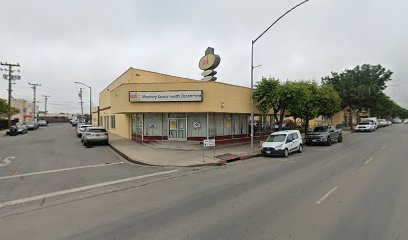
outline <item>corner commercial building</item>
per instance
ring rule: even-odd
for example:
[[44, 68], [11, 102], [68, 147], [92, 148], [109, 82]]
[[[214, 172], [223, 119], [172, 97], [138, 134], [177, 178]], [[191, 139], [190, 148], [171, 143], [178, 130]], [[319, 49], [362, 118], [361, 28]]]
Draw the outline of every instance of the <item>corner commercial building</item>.
[[[99, 107], [93, 109], [93, 123], [106, 128], [110, 132], [138, 142], [161, 141], [201, 141], [205, 139], [215, 139], [219, 143], [250, 141], [251, 88], [212, 81], [204, 81], [178, 77], [137, 69], [130, 68], [115, 80], [99, 94]], [[255, 137], [265, 136], [271, 132], [274, 125], [272, 113], [262, 114], [255, 112]]]

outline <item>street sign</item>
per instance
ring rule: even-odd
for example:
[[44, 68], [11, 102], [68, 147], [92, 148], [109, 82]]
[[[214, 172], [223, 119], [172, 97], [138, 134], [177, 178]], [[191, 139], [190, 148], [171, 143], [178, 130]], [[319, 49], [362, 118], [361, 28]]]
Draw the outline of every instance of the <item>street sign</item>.
[[208, 140], [204, 140], [203, 143], [204, 147], [215, 147], [215, 143], [216, 145], [215, 140], [216, 139], [210, 139]]

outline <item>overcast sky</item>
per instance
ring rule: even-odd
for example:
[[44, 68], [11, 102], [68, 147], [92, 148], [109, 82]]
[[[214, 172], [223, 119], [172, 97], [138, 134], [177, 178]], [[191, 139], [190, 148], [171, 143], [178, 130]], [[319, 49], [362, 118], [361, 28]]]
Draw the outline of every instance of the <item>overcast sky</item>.
[[[207, 0], [203, 1], [181, 0], [64, 0], [0, 0], [0, 61], [20, 63], [22, 80], [13, 85], [15, 98], [24, 98], [31, 101], [33, 93], [27, 82], [42, 84], [37, 93], [40, 101], [40, 111], [45, 107], [42, 95], [51, 95], [48, 107], [49, 112], [80, 112], [78, 94], [79, 86], [73, 83], [78, 80], [92, 86], [94, 106], [98, 104], [99, 92], [130, 67], [148, 70], [177, 76], [200, 79], [199, 60], [208, 46], [214, 47], [216, 53], [222, 57], [218, 70], [218, 81], [250, 87], [250, 59], [251, 41], [264, 31], [273, 21], [301, 0]], [[394, 72], [393, 80], [386, 92], [402, 106], [408, 107], [408, 19], [407, 14], [408, 0], [311, 0], [283, 19], [255, 44], [255, 65], [264, 65], [255, 69], [255, 81], [264, 76], [272, 76], [284, 80], [319, 80], [333, 71], [338, 72], [364, 63], [381, 64]], [[0, 80], [0, 97], [7, 98], [7, 81]], [[84, 95], [88, 112], [89, 95], [87, 91]]]

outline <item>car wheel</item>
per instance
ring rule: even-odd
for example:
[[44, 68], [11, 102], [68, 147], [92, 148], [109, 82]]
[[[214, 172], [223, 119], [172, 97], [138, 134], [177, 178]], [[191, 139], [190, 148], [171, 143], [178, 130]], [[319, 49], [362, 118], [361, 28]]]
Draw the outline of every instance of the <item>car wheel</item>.
[[332, 142], [331, 143], [331, 138], [327, 138], [326, 144], [327, 146], [331, 146]]
[[285, 158], [289, 156], [289, 152], [288, 149], [285, 149], [283, 153], [283, 157], [285, 157]]
[[83, 144], [83, 146], [88, 146], [88, 143], [84, 141], [82, 142]]
[[338, 142], [340, 143], [343, 142], [343, 138], [341, 134], [338, 138]]
[[301, 143], [299, 146], [298, 153], [302, 153], [303, 151], [303, 147]]

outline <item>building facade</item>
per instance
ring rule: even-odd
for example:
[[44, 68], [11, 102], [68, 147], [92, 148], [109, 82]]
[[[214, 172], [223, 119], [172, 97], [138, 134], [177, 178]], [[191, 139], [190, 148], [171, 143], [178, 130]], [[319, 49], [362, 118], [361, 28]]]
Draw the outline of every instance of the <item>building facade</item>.
[[[93, 109], [93, 124], [104, 127], [110, 132], [138, 142], [161, 141], [201, 141], [205, 139], [214, 139], [220, 143], [248, 141], [250, 137], [251, 89], [244, 87], [212, 81], [203, 81], [171, 76], [138, 69], [130, 68], [103, 90], [99, 96], [99, 106]], [[272, 113], [260, 114], [255, 108], [255, 137], [263, 137], [270, 133], [274, 125]]]
[[[13, 118], [11, 119], [18, 119], [18, 122], [23, 123], [23, 122], [32, 121], [34, 120], [34, 114], [33, 116], [34, 107], [33, 103], [23, 99], [16, 99], [12, 98], [11, 105], [12, 107], [17, 109], [19, 112], [11, 117]], [[38, 106], [36, 106], [37, 110], [37, 114], [38, 112]]]

